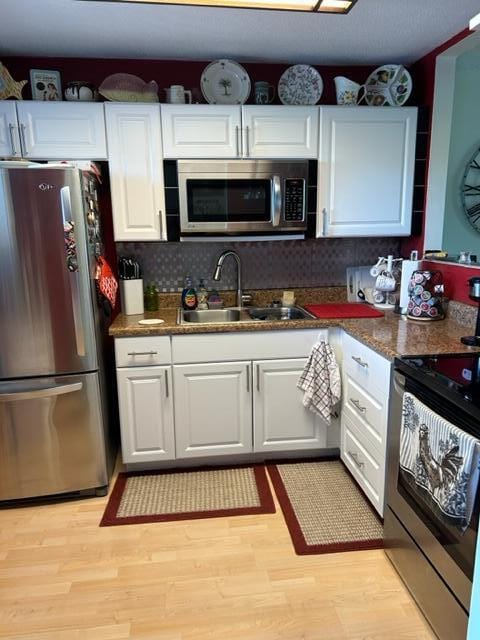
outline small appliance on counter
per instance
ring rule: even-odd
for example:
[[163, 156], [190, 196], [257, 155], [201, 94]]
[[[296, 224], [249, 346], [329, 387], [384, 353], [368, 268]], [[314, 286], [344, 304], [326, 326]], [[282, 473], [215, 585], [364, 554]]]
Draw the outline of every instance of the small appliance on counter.
[[347, 285], [347, 298], [348, 302], [357, 302], [366, 301], [373, 304], [373, 291], [376, 278], [370, 274], [371, 266], [359, 266], [357, 267], [350, 267], [346, 269]]
[[408, 287], [409, 297], [407, 317], [414, 320], [425, 321], [439, 320], [444, 319], [443, 295], [444, 291], [443, 277], [440, 271], [424, 270], [417, 270], [412, 273]]
[[461, 338], [461, 343], [471, 346], [480, 346], [480, 277], [473, 277], [467, 281], [470, 288], [469, 293], [469, 297], [477, 302], [479, 306], [476, 323], [475, 334], [474, 336], [465, 336]]

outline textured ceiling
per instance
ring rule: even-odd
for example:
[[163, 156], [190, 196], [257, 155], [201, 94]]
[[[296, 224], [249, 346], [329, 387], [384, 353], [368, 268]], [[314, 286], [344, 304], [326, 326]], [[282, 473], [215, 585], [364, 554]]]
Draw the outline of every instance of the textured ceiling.
[[0, 56], [22, 56], [91, 57], [202, 60], [226, 57], [242, 61], [303, 62], [323, 65], [366, 64], [393, 62], [412, 62], [464, 29], [479, 9], [479, 0], [360, 0], [347, 16], [300, 14], [302, 13], [116, 3], [85, 0], [0, 0]]

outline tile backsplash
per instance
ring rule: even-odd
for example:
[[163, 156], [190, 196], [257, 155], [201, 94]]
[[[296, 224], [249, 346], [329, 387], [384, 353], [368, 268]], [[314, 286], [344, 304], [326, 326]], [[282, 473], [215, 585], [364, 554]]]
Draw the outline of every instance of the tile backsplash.
[[185, 275], [191, 275], [197, 285], [199, 277], [205, 278], [207, 287], [223, 290], [236, 288], [236, 269], [234, 261], [230, 259], [225, 262], [221, 280], [215, 284], [212, 277], [218, 256], [226, 249], [234, 249], [242, 260], [242, 282], [244, 289], [330, 286], [346, 284], [346, 267], [374, 264], [379, 256], [391, 254], [399, 256], [400, 240], [396, 238], [328, 238], [315, 240], [291, 241], [243, 242], [139, 243], [129, 242], [116, 244], [118, 255], [134, 256], [141, 264], [145, 283], [155, 283], [161, 292], [174, 292], [182, 289]]
[[400, 241], [396, 238], [327, 238], [319, 240], [292, 240], [269, 242], [117, 242], [117, 255], [134, 256], [140, 262], [143, 272], [143, 278], [146, 283], [154, 282], [162, 292], [182, 290], [185, 275], [191, 275], [197, 285], [199, 278], [205, 278], [207, 287], [222, 290], [236, 288], [236, 268], [234, 260], [228, 259], [223, 267], [221, 280], [215, 283], [212, 278], [218, 256], [226, 249], [232, 249], [238, 253], [242, 262], [242, 282], [244, 289], [272, 289], [286, 287], [310, 287], [344, 285], [346, 281], [346, 268], [351, 266], [373, 264], [379, 256], [390, 254], [399, 255]]

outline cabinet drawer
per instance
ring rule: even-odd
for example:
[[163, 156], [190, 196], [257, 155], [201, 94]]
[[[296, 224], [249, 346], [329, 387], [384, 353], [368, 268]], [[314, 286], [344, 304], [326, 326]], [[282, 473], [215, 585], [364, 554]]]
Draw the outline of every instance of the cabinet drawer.
[[358, 429], [366, 434], [372, 441], [381, 454], [385, 455], [388, 411], [388, 400], [384, 397], [377, 399], [369, 394], [360, 386], [346, 373], [344, 376], [344, 390], [343, 411], [356, 425]]
[[115, 354], [117, 367], [128, 367], [158, 365], [171, 363], [171, 342], [169, 336], [147, 336], [149, 337], [121, 338], [115, 339]]
[[342, 416], [342, 435], [341, 458], [379, 514], [383, 517], [383, 511], [385, 476], [385, 460], [369, 449], [368, 443], [363, 439], [361, 434], [346, 416]]
[[375, 397], [382, 397], [387, 398], [389, 394], [391, 362], [387, 359], [379, 355], [367, 346], [344, 332], [343, 343], [344, 371], [350, 374], [352, 378]]

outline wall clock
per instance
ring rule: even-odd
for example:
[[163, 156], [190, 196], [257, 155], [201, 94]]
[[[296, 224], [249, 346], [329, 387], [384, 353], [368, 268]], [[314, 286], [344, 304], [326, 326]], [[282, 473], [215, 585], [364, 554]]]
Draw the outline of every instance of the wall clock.
[[467, 164], [464, 172], [461, 189], [461, 199], [464, 212], [468, 220], [475, 230], [480, 233], [480, 149], [477, 149]]

